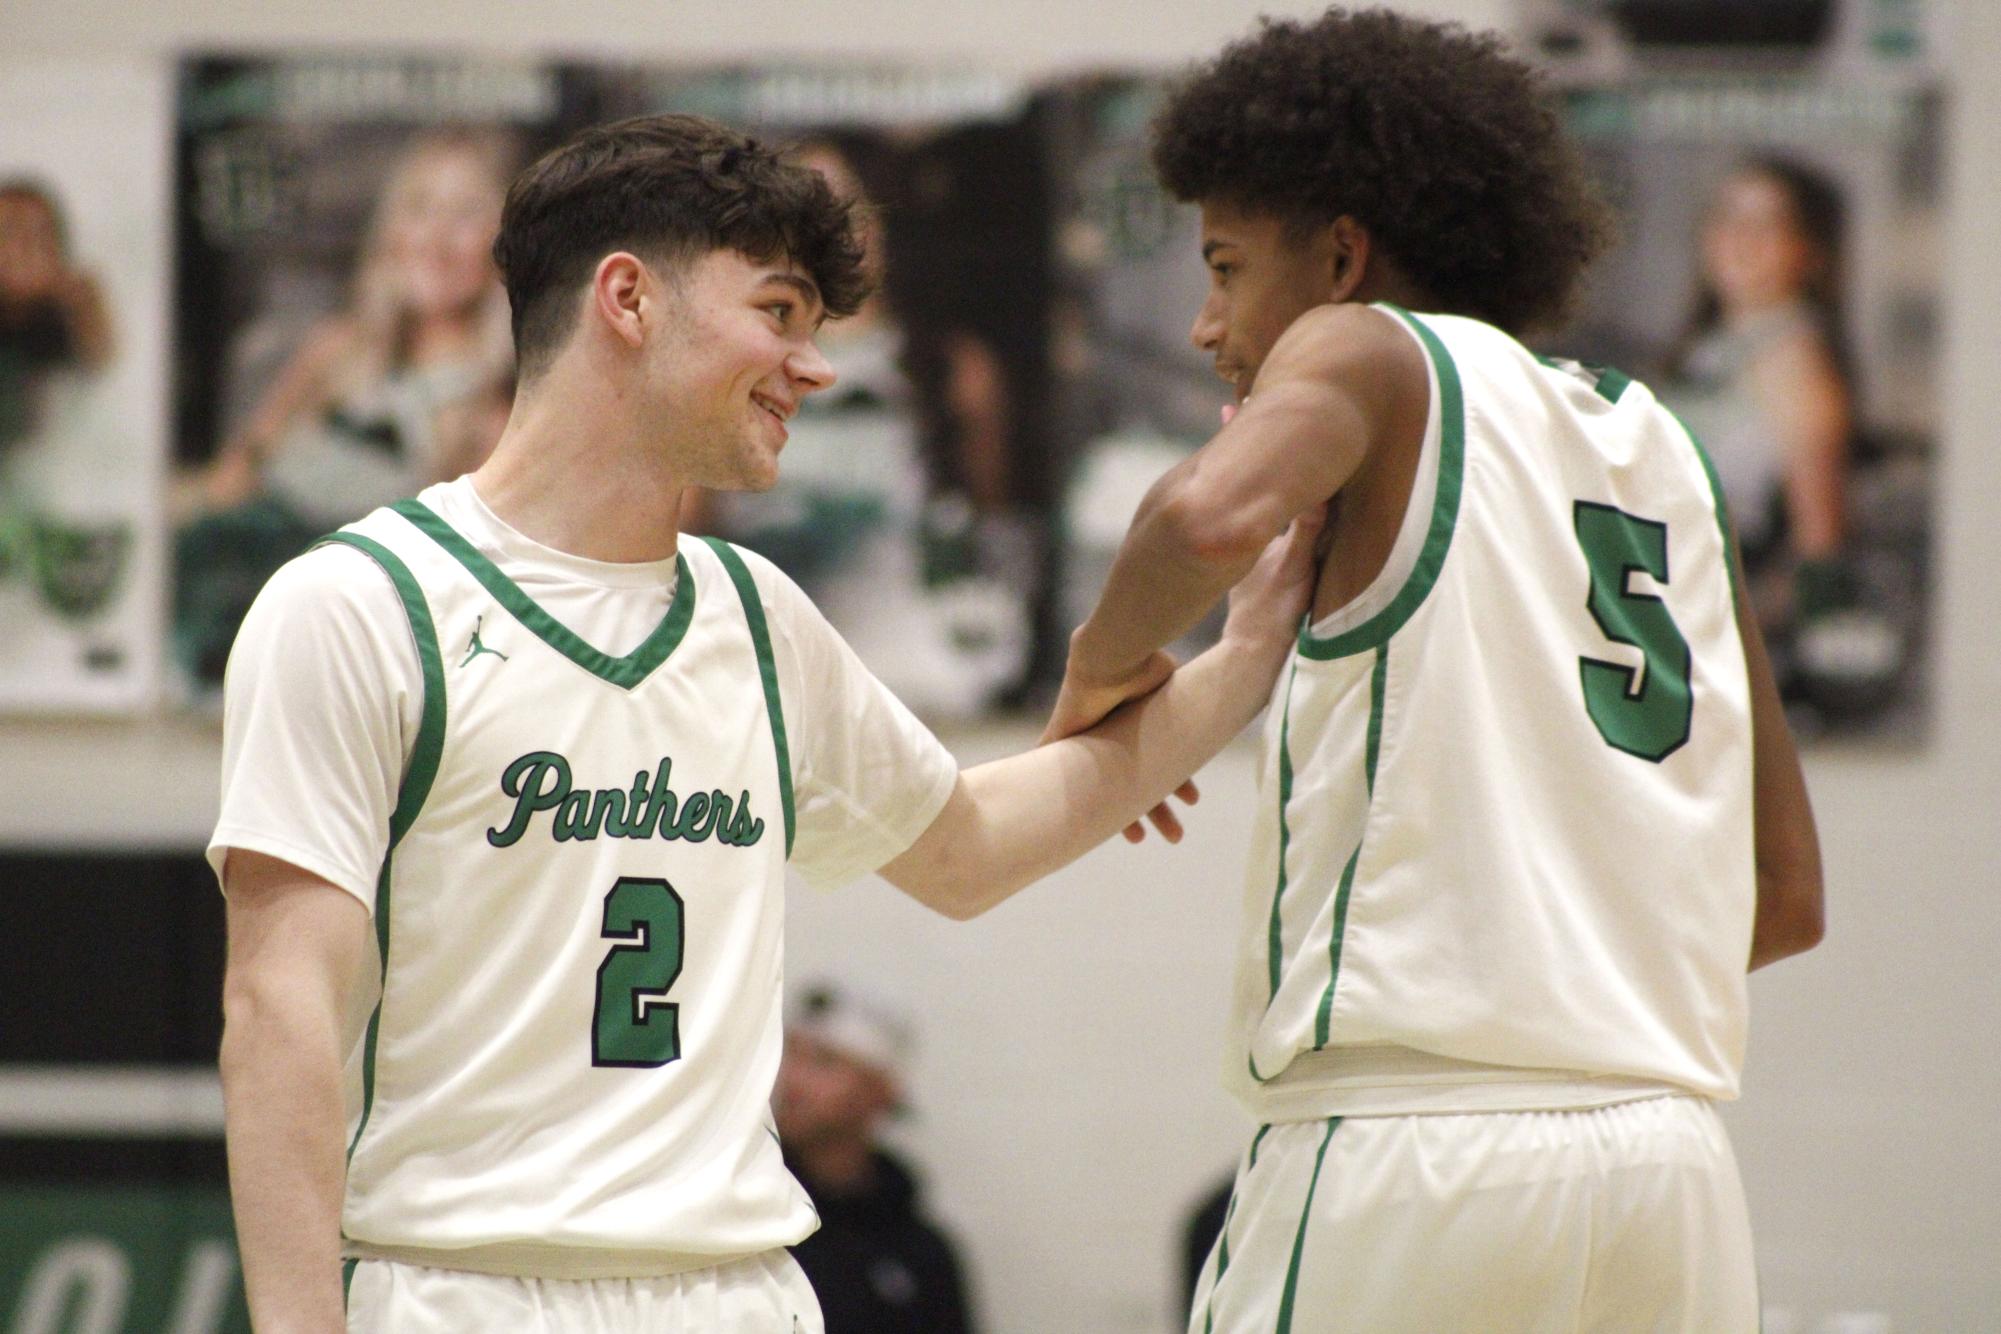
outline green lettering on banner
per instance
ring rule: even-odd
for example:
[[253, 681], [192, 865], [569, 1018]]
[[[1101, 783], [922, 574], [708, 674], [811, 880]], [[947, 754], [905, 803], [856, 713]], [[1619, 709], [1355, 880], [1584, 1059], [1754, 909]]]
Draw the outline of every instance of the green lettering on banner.
[[121, 1334], [248, 1334], [250, 1327], [243, 1294], [226, 1189], [220, 1186], [176, 1186], [137, 1184], [129, 1186], [0, 1186], [0, 1317], [10, 1334], [67, 1334], [74, 1330], [117, 1331]]

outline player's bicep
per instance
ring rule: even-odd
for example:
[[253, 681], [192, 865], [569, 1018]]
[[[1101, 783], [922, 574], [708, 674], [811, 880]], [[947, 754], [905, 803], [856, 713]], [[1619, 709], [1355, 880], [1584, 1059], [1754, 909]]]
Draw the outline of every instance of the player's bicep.
[[349, 1009], [366, 961], [370, 925], [367, 911], [357, 898], [318, 875], [278, 858], [239, 848], [230, 850], [223, 871], [226, 905], [227, 960], [224, 991], [225, 1021], [261, 1027], [278, 1011], [296, 1007], [306, 1021], [339, 1022]]
[[1216, 437], [1188, 461], [1179, 483], [1183, 497], [1222, 523], [1236, 522], [1243, 546], [1258, 550], [1298, 515], [1341, 491], [1375, 449], [1407, 423], [1423, 424], [1429, 405], [1429, 374], [1416, 343], [1386, 314], [1369, 308], [1326, 306], [1304, 314], [1273, 347], [1245, 404]]

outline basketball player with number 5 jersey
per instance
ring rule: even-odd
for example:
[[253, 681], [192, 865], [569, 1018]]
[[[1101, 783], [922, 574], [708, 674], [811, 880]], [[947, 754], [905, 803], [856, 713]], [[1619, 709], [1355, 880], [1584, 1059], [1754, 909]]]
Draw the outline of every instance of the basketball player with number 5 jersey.
[[1519, 336], [1554, 322], [1604, 234], [1600, 210], [1531, 75], [1490, 37], [1381, 12], [1330, 12], [1314, 23], [1269, 22], [1174, 89], [1156, 125], [1155, 162], [1170, 193], [1199, 204], [1210, 292], [1190, 334], [1235, 389], [1239, 406], [1215, 439], [1155, 485], [1119, 553], [1099, 607], [1077, 633], [1052, 736], [1090, 723], [1143, 656], [1182, 632], [1298, 514], [1328, 509], [1318, 588], [1268, 710], [1224, 1080], [1258, 1123], [1190, 1314], [1194, 1334], [1563, 1330], [1753, 1331], [1759, 1318], [1750, 1229], [1737, 1169], [1713, 1103], [1737, 1096], [1746, 1032], [1745, 972], [1818, 942], [1822, 886], [1811, 809], [1754, 621], [1744, 607], [1720, 491], [1698, 444], [1648, 390], [1615, 370], [1533, 356]]

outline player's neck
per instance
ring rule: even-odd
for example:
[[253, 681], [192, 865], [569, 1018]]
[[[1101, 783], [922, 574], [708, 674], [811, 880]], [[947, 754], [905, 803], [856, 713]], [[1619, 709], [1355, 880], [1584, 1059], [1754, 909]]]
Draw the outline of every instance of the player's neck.
[[574, 555], [607, 562], [633, 563], [668, 559], [677, 551], [682, 482], [600, 396], [577, 393], [573, 385], [558, 382], [538, 385], [518, 397], [506, 427], [488, 460], [472, 476], [481, 499], [507, 524], [541, 544]]

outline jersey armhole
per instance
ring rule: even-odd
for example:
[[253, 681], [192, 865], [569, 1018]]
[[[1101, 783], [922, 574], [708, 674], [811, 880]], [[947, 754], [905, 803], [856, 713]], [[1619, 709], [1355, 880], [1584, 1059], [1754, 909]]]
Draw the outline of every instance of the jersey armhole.
[[1733, 530], [1720, 477], [1700, 440], [1681, 417], [1663, 405], [1662, 410], [1667, 412], [1691, 446], [1707, 480], [1720, 533], [1726, 570], [1732, 594], [1733, 610], [1741, 616], [1743, 594], [1739, 581]]
[[408, 567], [382, 544], [358, 533], [345, 531], [333, 533], [314, 545], [340, 544], [354, 548], [376, 562], [391, 580], [407, 617], [420, 664], [423, 693], [419, 730], [391, 817], [387, 855], [392, 852], [418, 816], [434, 782], [441, 757], [446, 717], [446, 704], [442, 657], [430, 611], [421, 589]]
[[728, 543], [711, 535], [702, 537], [722, 562], [739, 596], [756, 652], [774, 745], [785, 829], [785, 843], [788, 860], [792, 851], [795, 832], [795, 803], [786, 730], [771, 639], [760, 596], [751, 573], [739, 553]]
[[[403, 605], [417, 650], [423, 683], [423, 701], [419, 731], [390, 820], [389, 837], [377, 883], [374, 916], [382, 995], [386, 995], [390, 953], [392, 866], [396, 847], [415, 821], [435, 780], [441, 756], [446, 722], [446, 700], [442, 660], [433, 619], [419, 584], [403, 561], [381, 543], [360, 534], [345, 530], [330, 535], [315, 546], [336, 542], [355, 548], [375, 561], [389, 577]], [[371, 1118], [374, 1103], [382, 1002], [380, 995], [366, 1027], [363, 1046], [361, 1115], [346, 1149], [350, 1163]]]

